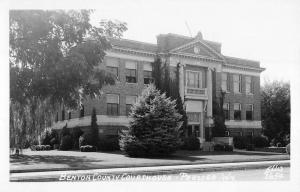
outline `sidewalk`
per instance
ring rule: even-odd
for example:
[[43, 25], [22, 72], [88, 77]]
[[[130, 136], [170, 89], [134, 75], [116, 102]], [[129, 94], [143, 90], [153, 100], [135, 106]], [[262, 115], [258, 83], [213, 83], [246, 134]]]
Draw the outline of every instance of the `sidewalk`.
[[170, 166], [212, 164], [226, 163], [249, 162], [274, 161], [289, 160], [289, 156], [285, 154], [275, 153], [261, 152], [243, 151], [239, 150], [232, 152], [213, 152], [191, 151], [179, 151], [170, 157], [158, 158], [132, 158], [126, 156], [120, 152], [109, 153], [95, 152], [86, 153], [75, 151], [32, 151], [28, 150], [18, 157], [14, 156], [11, 156], [10, 161], [10, 172], [13, 173], [36, 172], [81, 170], [102, 169], [121, 168], [148, 167]]
[[108, 181], [117, 180], [123, 177], [139, 175], [164, 175], [184, 173], [194, 173], [207, 172], [226, 171], [248, 169], [258, 169], [267, 168], [271, 166], [277, 165], [283, 167], [290, 167], [290, 160], [284, 160], [282, 161], [271, 161], [251, 162], [229, 163], [208, 164], [194, 165], [159, 166], [151, 167], [120, 168], [106, 169], [79, 170], [75, 171], [50, 171], [46, 172], [16, 173], [10, 173], [10, 181], [99, 181], [99, 178], [103, 179], [104, 178]]

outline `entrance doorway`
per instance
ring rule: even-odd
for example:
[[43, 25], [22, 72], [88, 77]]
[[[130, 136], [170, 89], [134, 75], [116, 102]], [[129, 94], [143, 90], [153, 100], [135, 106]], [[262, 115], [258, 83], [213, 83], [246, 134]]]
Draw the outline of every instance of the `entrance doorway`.
[[191, 136], [200, 137], [200, 125], [188, 125], [188, 136], [190, 137]]

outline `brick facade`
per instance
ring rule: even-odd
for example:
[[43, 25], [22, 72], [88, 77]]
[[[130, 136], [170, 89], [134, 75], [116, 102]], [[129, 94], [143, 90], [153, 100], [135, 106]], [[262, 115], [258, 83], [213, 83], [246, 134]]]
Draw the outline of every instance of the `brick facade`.
[[[208, 69], [212, 69], [215, 73], [215, 83], [212, 87], [217, 95], [220, 95], [222, 82], [222, 73], [226, 72], [229, 76], [229, 91], [225, 96], [224, 103], [229, 103], [229, 120], [234, 121], [234, 114], [233, 107], [234, 103], [241, 103], [241, 127], [227, 127], [229, 131], [232, 135], [241, 133], [247, 135], [249, 131], [254, 134], [259, 134], [262, 130], [258, 127], [246, 127], [242, 124], [246, 121], [246, 113], [245, 104], [253, 104], [253, 121], [261, 121], [260, 96], [260, 72], [264, 70], [259, 67], [259, 62], [230, 57], [225, 56], [221, 54], [221, 44], [202, 39], [202, 35], [194, 38], [171, 34], [157, 36], [157, 45], [150, 44], [123, 39], [119, 40], [113, 39], [111, 42], [115, 47], [106, 54], [102, 66], [106, 66], [109, 57], [118, 59], [118, 79], [115, 85], [109, 86], [104, 86], [102, 90], [103, 94], [98, 98], [94, 99], [87, 99], [83, 102], [84, 108], [84, 116], [91, 116], [92, 109], [95, 108], [98, 116], [106, 119], [107, 113], [106, 94], [117, 94], [119, 97], [119, 116], [123, 116], [126, 120], [126, 96], [136, 96], [140, 95], [145, 86], [144, 83], [144, 64], [149, 63], [159, 54], [166, 61], [170, 68], [171, 74], [170, 76], [174, 78], [177, 64], [179, 63], [185, 65], [182, 76], [185, 86], [187, 77], [186, 74], [187, 71], [201, 71], [201, 77], [202, 83], [201, 88], [208, 90]], [[137, 62], [137, 83], [126, 83], [125, 61], [132, 61]], [[115, 135], [121, 127], [126, 127], [119, 124], [114, 126], [112, 121], [110, 124], [100, 126], [100, 134], [109, 135]], [[233, 74], [238, 74], [242, 75], [242, 93], [234, 93], [233, 88]], [[245, 93], [246, 82], [245, 77], [250, 75], [254, 84], [254, 93], [251, 95]], [[79, 110], [71, 112], [71, 120], [75, 119], [80, 122]], [[207, 104], [210, 98], [206, 96], [198, 101], [204, 102], [201, 106]], [[65, 111], [65, 121], [67, 124], [69, 116], [68, 111]], [[205, 109], [201, 110], [204, 118], [208, 118]], [[195, 45], [200, 49], [198, 53], [193, 53]], [[62, 120], [61, 109], [58, 114], [58, 121]], [[235, 126], [240, 122], [234, 122]], [[56, 128], [62, 125], [57, 124]]]

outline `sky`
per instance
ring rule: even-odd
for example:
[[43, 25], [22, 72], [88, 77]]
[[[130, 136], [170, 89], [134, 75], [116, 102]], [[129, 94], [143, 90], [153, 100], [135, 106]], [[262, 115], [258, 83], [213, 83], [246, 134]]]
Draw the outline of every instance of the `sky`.
[[259, 61], [261, 66], [266, 69], [261, 75], [261, 81], [263, 85], [266, 80], [277, 80], [290, 81], [293, 74], [294, 67], [299, 61], [300, 45], [299, 47], [300, 35], [300, 28], [297, 23], [300, 23], [300, 1], [288, 1], [269, 0], [259, 1], [253, 0], [249, 1], [229, 0], [225, 1], [217, 0], [203, 0], [199, 1], [193, 0], [169, 0], [153, 1], [134, 0], [130, 1], [103, 1], [95, 7], [96, 10], [91, 18], [91, 22], [96, 25], [102, 19], [120, 20], [127, 23], [128, 29], [124, 34], [124, 38], [152, 43], [156, 43], [156, 35], [161, 34], [172, 33], [190, 36], [187, 24], [193, 37], [200, 31], [205, 39], [222, 43], [222, 54], [230, 56]]

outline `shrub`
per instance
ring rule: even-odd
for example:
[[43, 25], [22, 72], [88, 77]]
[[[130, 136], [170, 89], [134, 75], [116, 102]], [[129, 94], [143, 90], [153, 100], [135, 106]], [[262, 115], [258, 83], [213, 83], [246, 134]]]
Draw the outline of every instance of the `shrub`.
[[29, 148], [33, 151], [41, 151], [50, 150], [53, 148], [49, 145], [33, 145]]
[[214, 147], [214, 151], [224, 151], [224, 145], [220, 144], [215, 144]]
[[96, 152], [97, 151], [97, 147], [95, 146], [87, 145], [83, 145], [85, 146], [81, 146], [80, 149], [81, 152]]
[[255, 147], [254, 149], [254, 144], [252, 144], [248, 143], [247, 145], [246, 143], [246, 150], [249, 151], [254, 151]]
[[90, 126], [91, 131], [91, 135], [89, 139], [90, 139], [89, 143], [92, 145], [96, 146], [98, 142], [99, 138], [99, 132], [98, 128], [97, 121], [96, 109], [94, 108], [93, 107], [91, 118], [91, 128]]
[[50, 145], [51, 135], [50, 137], [50, 132], [47, 128], [42, 134], [41, 139], [41, 144], [44, 145]]
[[60, 146], [59, 149], [62, 150], [67, 150], [72, 149], [73, 143], [72, 144], [72, 139], [71, 135], [66, 135], [62, 137], [61, 140]]
[[233, 146], [231, 145], [225, 144], [224, 147], [224, 151], [227, 151], [232, 152], [233, 150]]
[[50, 144], [52, 147], [56, 144], [58, 144], [58, 139], [57, 138], [53, 138], [50, 140]]
[[183, 139], [183, 144], [181, 148], [185, 150], [200, 150], [200, 142], [198, 138], [193, 136], [192, 137], [188, 137]]
[[246, 145], [250, 143], [251, 143], [248, 137], [242, 136], [238, 136], [233, 138], [234, 147], [238, 149], [242, 149], [246, 148]]
[[179, 140], [181, 121], [180, 123], [181, 116], [175, 108], [176, 106], [176, 101], [173, 101], [164, 94], [161, 94], [153, 85], [149, 85], [143, 92], [137, 103], [132, 108], [130, 115], [131, 119], [128, 131], [124, 131], [121, 133], [120, 144], [120, 148], [130, 156], [159, 156], [172, 154], [179, 148]]
[[98, 146], [99, 150], [108, 151], [113, 151], [120, 150], [119, 141], [119, 140], [118, 136], [113, 136], [109, 137], [103, 138], [98, 141]]
[[74, 149], [79, 149], [81, 145], [80, 146], [79, 139], [84, 133], [79, 127], [77, 127], [72, 130], [73, 146]]
[[263, 136], [257, 136], [253, 137], [253, 140], [252, 140], [255, 147], [260, 148], [266, 147], [269, 146], [269, 143], [267, 138]]
[[78, 144], [79, 142], [79, 148], [82, 148], [80, 147], [86, 145], [85, 139], [84, 135], [81, 135], [78, 140], [79, 140]]
[[215, 144], [214, 147], [214, 151], [229, 151], [229, 152], [233, 151], [233, 146], [226, 144]]

